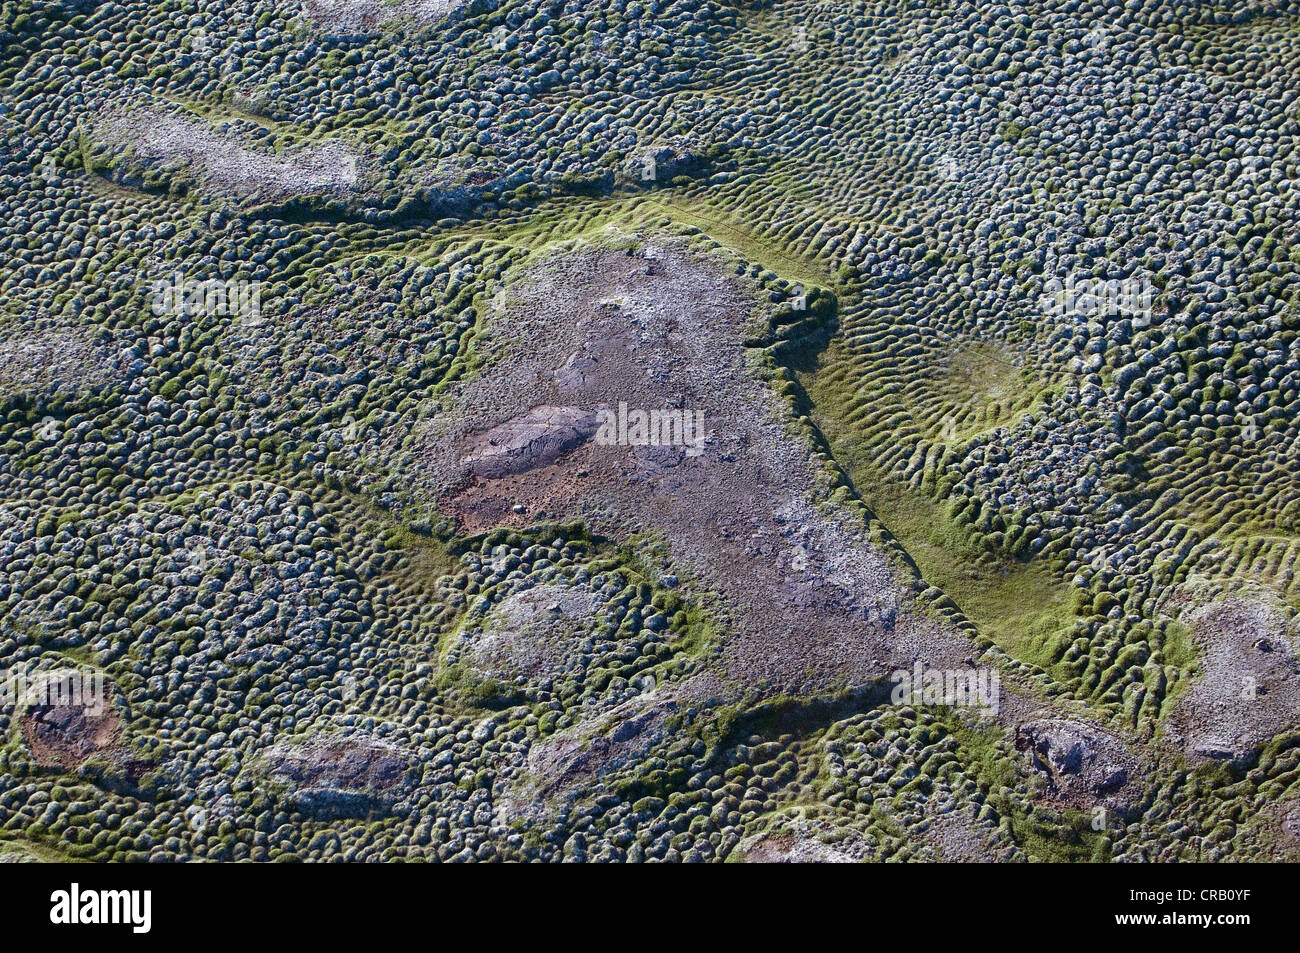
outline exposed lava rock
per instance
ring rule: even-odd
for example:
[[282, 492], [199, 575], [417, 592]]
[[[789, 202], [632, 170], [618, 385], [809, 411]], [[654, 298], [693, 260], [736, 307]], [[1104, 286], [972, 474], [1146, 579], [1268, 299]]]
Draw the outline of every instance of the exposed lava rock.
[[301, 810], [324, 815], [345, 815], [368, 811], [390, 803], [411, 783], [414, 764], [410, 754], [393, 745], [359, 736], [319, 738], [298, 744], [277, 745], [265, 755], [266, 770], [272, 777], [289, 785], [291, 799]]
[[1095, 803], [1100, 798], [1114, 797], [1132, 780], [1137, 762], [1121, 739], [1096, 727], [1077, 720], [1047, 719], [1023, 723], [1016, 728], [1015, 745], [1018, 750], [1027, 751], [1032, 767], [1048, 780], [1050, 792], [1055, 796], [1085, 804]]
[[470, 451], [461, 461], [474, 475], [490, 479], [498, 479], [549, 465], [596, 433], [596, 414], [579, 408], [540, 406], [532, 409], [520, 417], [500, 425], [476, 438]]
[[1200, 658], [1200, 673], [1178, 701], [1170, 717], [1170, 732], [1193, 755], [1219, 760], [1245, 759], [1286, 726], [1295, 724], [1300, 707], [1300, 663], [1292, 640], [1289, 610], [1254, 598], [1233, 596], [1193, 609], [1186, 614]]

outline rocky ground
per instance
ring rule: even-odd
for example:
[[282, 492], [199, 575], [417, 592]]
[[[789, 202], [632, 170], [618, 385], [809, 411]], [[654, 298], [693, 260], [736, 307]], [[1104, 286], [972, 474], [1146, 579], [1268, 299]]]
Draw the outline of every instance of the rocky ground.
[[461, 5], [460, 0], [398, 0], [394, 2], [381, 2], [377, 0], [303, 0], [302, 12], [315, 28], [337, 36], [373, 33], [390, 24], [419, 28], [436, 22]]
[[1189, 610], [1188, 618], [1201, 660], [1199, 678], [1189, 687], [1170, 715], [1170, 728], [1193, 755], [1217, 759], [1245, 758], [1293, 722], [1300, 707], [1300, 665], [1296, 657], [1294, 626], [1287, 618], [1294, 613], [1268, 602], [1237, 597], [1224, 599]]
[[218, 132], [199, 119], [147, 107], [107, 111], [98, 124], [102, 140], [109, 148], [125, 150], [138, 160], [173, 172], [182, 171], [193, 176], [205, 190], [244, 204], [265, 204], [318, 193], [342, 194], [359, 186], [358, 158], [343, 143], [333, 140], [276, 154], [250, 147], [232, 131]]
[[[919, 661], [934, 667], [958, 666], [969, 651], [965, 640], [909, 610], [886, 558], [867, 541], [864, 528], [813, 507], [814, 475], [806, 446], [788, 432], [780, 402], [755, 374], [743, 342], [760, 331], [752, 325], [756, 288], [743, 286], [671, 243], [594, 249], [546, 257], [510, 283], [502, 307], [489, 313], [480, 340], [486, 366], [443, 404], [449, 421], [430, 424], [425, 458], [430, 478], [441, 493], [441, 506], [469, 530], [547, 520], [582, 521], [600, 533], [624, 537], [648, 531], [664, 537], [672, 560], [723, 598], [734, 630], [723, 649], [722, 670], [740, 686], [767, 685], [771, 691], [855, 690]], [[602, 444], [596, 425], [602, 411], [616, 419], [620, 408], [679, 410], [704, 421], [699, 443], [656, 432], [653, 445]]]

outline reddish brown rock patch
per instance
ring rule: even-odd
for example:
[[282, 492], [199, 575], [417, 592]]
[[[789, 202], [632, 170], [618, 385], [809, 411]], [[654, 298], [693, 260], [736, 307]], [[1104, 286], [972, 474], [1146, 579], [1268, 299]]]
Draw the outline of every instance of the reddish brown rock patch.
[[[74, 675], [56, 677], [58, 684], [51, 685], [45, 703], [29, 705], [19, 719], [22, 736], [37, 763], [44, 767], [70, 769], [78, 767], [93, 755], [114, 748], [120, 739], [123, 728], [121, 718], [111, 704], [106, 689], [89, 698], [79, 698], [73, 686]], [[65, 699], [75, 699], [70, 702], [62, 701], [58, 693]]]

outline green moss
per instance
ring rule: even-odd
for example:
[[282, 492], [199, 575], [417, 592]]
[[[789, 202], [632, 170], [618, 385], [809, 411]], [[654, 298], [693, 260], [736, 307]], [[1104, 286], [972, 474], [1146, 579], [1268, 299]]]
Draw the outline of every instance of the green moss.
[[1014, 658], [1045, 668], [1050, 667], [1075, 619], [1070, 587], [1040, 562], [1024, 562], [993, 555], [977, 544], [968, 526], [950, 517], [946, 504], [934, 500], [878, 468], [864, 440], [832, 413], [838, 403], [814, 374], [803, 380], [814, 405], [814, 419], [826, 437], [837, 461], [847, 470], [863, 501], [908, 554], [926, 581], [942, 590], [981, 631]]
[[1195, 666], [1198, 660], [1198, 655], [1189, 627], [1179, 621], [1172, 621], [1165, 627], [1165, 638], [1161, 652], [1164, 664], [1182, 669], [1189, 669]]
[[1036, 810], [1031, 816], [1011, 819], [1011, 828], [1016, 841], [1035, 859], [1050, 862], [1107, 862], [1110, 855], [1110, 839], [1106, 832], [1093, 829], [1094, 814], [1070, 809], [1062, 812]]

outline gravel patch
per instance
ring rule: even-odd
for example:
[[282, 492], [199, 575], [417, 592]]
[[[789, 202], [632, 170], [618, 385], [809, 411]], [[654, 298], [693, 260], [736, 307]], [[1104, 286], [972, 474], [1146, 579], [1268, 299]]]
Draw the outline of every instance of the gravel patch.
[[1284, 609], [1241, 597], [1232, 597], [1193, 609], [1186, 617], [1201, 657], [1201, 673], [1178, 701], [1169, 721], [1171, 736], [1193, 755], [1214, 759], [1229, 760], [1245, 758], [1286, 727], [1295, 723], [1300, 704], [1300, 669], [1292, 639], [1292, 626]]
[[70, 393], [106, 386], [125, 378], [126, 361], [105, 347], [87, 342], [81, 333], [71, 330], [50, 330], [6, 329], [0, 332], [0, 393], [62, 392]]
[[979, 820], [977, 808], [969, 808], [963, 811], [952, 811], [935, 815], [927, 821], [927, 826], [922, 836], [925, 844], [937, 854], [936, 860], [946, 863], [982, 863], [1005, 862], [1013, 858], [1014, 849], [1004, 841], [999, 841], [996, 829], [988, 820]]
[[198, 179], [204, 187], [233, 200], [254, 205], [273, 203], [308, 195], [345, 195], [359, 187], [358, 156], [337, 140], [288, 149], [279, 155], [251, 147], [232, 130], [220, 131], [195, 118], [185, 117], [150, 106], [133, 109], [109, 111], [103, 117], [101, 134], [112, 143], [126, 148], [144, 162], [173, 170], [182, 170]]
[[462, 656], [481, 676], [512, 679], [519, 676], [535, 681], [546, 676], [558, 675], [567, 669], [595, 619], [596, 600], [587, 591], [566, 586], [544, 585], [508, 596], [484, 621], [461, 636], [466, 648]]
[[386, 25], [397, 22], [422, 27], [443, 19], [448, 13], [462, 5], [465, 0], [350, 0], [303, 0], [302, 9], [305, 16], [318, 29], [333, 35], [362, 35], [376, 32]]
[[865, 858], [852, 855], [816, 839], [807, 827], [801, 825], [797, 832], [766, 833], [755, 835], [742, 842], [738, 849], [747, 863], [829, 863], [838, 864], [859, 862]]

